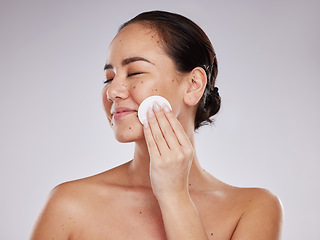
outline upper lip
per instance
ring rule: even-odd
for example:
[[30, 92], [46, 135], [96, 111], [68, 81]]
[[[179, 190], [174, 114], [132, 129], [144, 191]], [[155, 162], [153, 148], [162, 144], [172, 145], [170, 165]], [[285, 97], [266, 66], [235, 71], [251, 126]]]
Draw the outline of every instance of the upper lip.
[[119, 107], [112, 109], [111, 112], [112, 115], [123, 112], [136, 112], [137, 110], [125, 107]]

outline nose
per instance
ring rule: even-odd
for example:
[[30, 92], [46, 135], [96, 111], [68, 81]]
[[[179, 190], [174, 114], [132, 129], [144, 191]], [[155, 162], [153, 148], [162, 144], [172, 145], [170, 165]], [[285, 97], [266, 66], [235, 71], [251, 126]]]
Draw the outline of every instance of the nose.
[[115, 77], [111, 82], [108, 89], [107, 90], [106, 95], [107, 93], [107, 98], [108, 100], [113, 102], [120, 99], [126, 99], [128, 96], [128, 87], [126, 83], [118, 77]]

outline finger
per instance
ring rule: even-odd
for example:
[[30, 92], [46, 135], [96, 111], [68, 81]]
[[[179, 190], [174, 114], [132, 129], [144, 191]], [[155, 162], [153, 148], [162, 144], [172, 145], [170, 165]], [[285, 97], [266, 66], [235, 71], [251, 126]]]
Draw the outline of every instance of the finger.
[[155, 103], [154, 108], [155, 115], [159, 125], [160, 129], [165, 140], [167, 144], [170, 149], [175, 149], [181, 146], [180, 145], [180, 144], [166, 116], [163, 109], [161, 108], [159, 104]]
[[159, 150], [160, 155], [165, 154], [169, 149], [168, 145], [160, 129], [160, 127], [156, 118], [155, 115], [154, 111], [150, 108], [148, 111], [148, 120], [152, 135], [155, 142]]
[[172, 128], [181, 146], [187, 147], [191, 147], [189, 146], [192, 145], [189, 138], [186, 133], [183, 127], [174, 114], [171, 109], [167, 107], [169, 106], [164, 106], [165, 113], [166, 117]]
[[155, 158], [160, 157], [160, 154], [156, 143], [155, 142], [151, 132], [151, 130], [148, 122], [146, 121], [144, 124], [144, 134], [148, 149], [150, 157], [150, 159], [154, 159]]

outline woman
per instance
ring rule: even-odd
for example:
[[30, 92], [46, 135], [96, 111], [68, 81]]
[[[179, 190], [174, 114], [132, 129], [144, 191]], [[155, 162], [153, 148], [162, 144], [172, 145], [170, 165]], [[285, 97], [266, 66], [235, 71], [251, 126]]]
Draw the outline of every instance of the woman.
[[[197, 240], [208, 239], [279, 239], [281, 227], [281, 206], [278, 199], [268, 191], [261, 189], [237, 188], [219, 181], [201, 168], [194, 147], [194, 131], [202, 125], [211, 121], [210, 117], [217, 113], [220, 107], [220, 98], [215, 83], [217, 72], [217, 61], [212, 45], [204, 32], [194, 23], [185, 17], [168, 12], [154, 11], [140, 14], [122, 26], [110, 45], [105, 69], [106, 77], [102, 98], [105, 110], [116, 139], [120, 142], [135, 142], [134, 159], [109, 171], [88, 178], [62, 184], [53, 190], [47, 204], [36, 225], [31, 239], [79, 240], [106, 239], [193, 239]], [[142, 125], [139, 121], [137, 111], [140, 103], [146, 98], [153, 95], [164, 96], [172, 104], [172, 110], [166, 105], [155, 104], [148, 110], [148, 121]], [[205, 161], [211, 160], [209, 155]]]

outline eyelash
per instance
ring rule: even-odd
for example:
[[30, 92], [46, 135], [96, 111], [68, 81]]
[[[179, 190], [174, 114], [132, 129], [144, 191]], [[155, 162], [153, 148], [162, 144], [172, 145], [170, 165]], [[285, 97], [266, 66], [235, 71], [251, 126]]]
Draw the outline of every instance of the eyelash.
[[108, 79], [104, 81], [104, 84], [106, 84], [113, 80], [113, 77], [112, 79]]
[[[128, 74], [128, 78], [129, 77], [137, 75], [144, 73], [142, 72], [133, 72], [135, 73]], [[105, 84], [110, 82], [114, 79], [112, 78], [105, 80], [104, 83]]]

